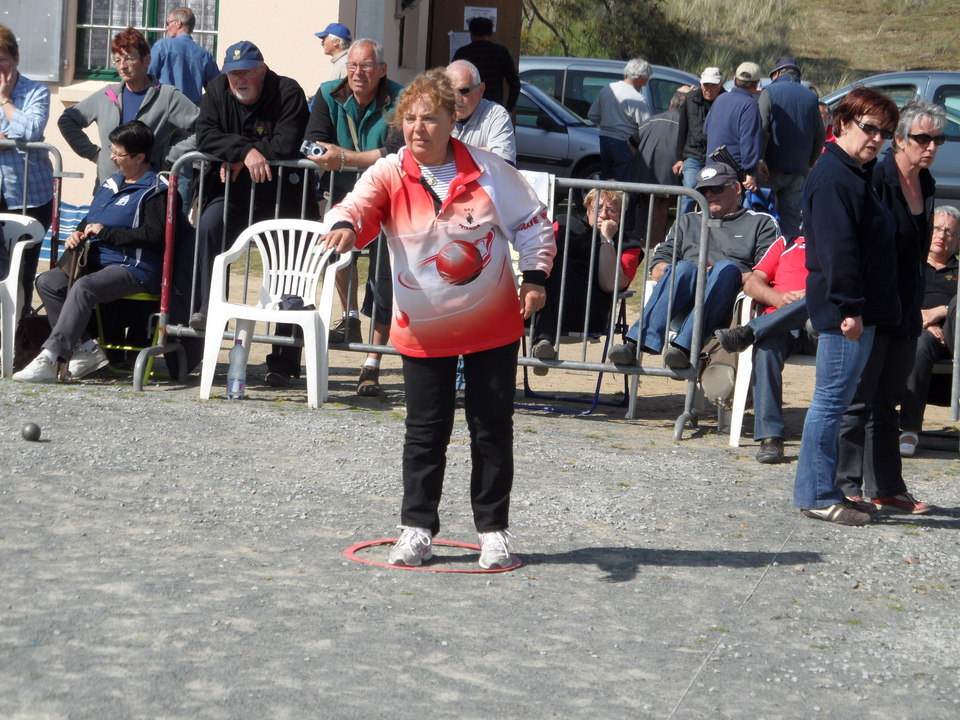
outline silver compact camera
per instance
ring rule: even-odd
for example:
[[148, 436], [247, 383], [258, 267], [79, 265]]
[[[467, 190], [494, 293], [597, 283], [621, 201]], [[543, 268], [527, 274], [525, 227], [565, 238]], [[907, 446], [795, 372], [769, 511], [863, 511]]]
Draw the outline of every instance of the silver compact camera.
[[326, 153], [326, 148], [312, 141], [304, 140], [300, 148], [301, 154], [307, 157], [319, 157]]

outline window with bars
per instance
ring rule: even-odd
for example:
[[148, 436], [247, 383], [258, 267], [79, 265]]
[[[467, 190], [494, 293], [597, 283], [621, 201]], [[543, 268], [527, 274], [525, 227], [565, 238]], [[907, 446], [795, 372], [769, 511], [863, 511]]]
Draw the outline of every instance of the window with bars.
[[216, 56], [217, 29], [219, 0], [78, 0], [76, 78], [117, 80], [118, 76], [111, 62], [110, 45], [117, 33], [131, 26], [141, 31], [150, 45], [164, 36], [164, 25], [169, 12], [178, 7], [189, 7], [196, 16], [196, 25], [193, 34], [193, 39]]

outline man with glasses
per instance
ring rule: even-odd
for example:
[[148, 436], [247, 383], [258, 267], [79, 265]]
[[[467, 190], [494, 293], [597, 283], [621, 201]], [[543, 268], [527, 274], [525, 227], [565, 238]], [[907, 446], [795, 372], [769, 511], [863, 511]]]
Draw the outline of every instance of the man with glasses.
[[[317, 91], [304, 138], [326, 147], [324, 155], [309, 158], [322, 170], [334, 173], [330, 204], [338, 203], [354, 185], [359, 174], [344, 168], [365, 169], [387, 154], [388, 121], [403, 86], [388, 79], [382, 46], [372, 39], [362, 38], [352, 44], [347, 56], [346, 79], [323, 82]], [[388, 344], [392, 309], [392, 280], [388, 256], [382, 237], [370, 245], [369, 270], [363, 313], [374, 318], [373, 345]], [[337, 275], [337, 288], [344, 316], [330, 331], [329, 342], [334, 343], [363, 343], [359, 320], [357, 292], [358, 278], [355, 254], [351, 269]], [[380, 395], [379, 373], [381, 354], [369, 353], [360, 372], [356, 394], [363, 396]]]
[[152, 48], [149, 72], [157, 77], [162, 83], [175, 86], [198, 106], [203, 90], [219, 73], [216, 62], [210, 52], [195, 42], [192, 35], [197, 20], [191, 8], [181, 7], [170, 11], [165, 24], [166, 37], [157, 41]]
[[[708, 165], [698, 173], [696, 187], [708, 200], [712, 220], [709, 227], [708, 273], [703, 308], [702, 339], [710, 336], [715, 329], [729, 323], [734, 302], [744, 280], [779, 236], [778, 226], [771, 216], [740, 207], [741, 185], [733, 168], [723, 163]], [[665, 366], [682, 371], [690, 366], [694, 315], [693, 310], [699, 259], [702, 216], [699, 211], [682, 215], [671, 229], [665, 241], [658, 246], [651, 260], [651, 275], [657, 284], [643, 311], [642, 322], [635, 323], [628, 332], [626, 342], [611, 349], [608, 356], [614, 364], [631, 365], [636, 364], [638, 347], [650, 354], [661, 354], [666, 343], [668, 328], [672, 320], [683, 318], [680, 328], [664, 353]], [[668, 315], [670, 288], [675, 281], [675, 292], [672, 302], [672, 313]], [[675, 247], [677, 260], [675, 268], [670, 269]]]
[[467, 144], [487, 150], [501, 157], [514, 167], [516, 163], [516, 146], [514, 128], [509, 114], [504, 107], [483, 97], [485, 86], [476, 67], [468, 61], [458, 60], [448, 65], [445, 72], [456, 92], [456, 124], [452, 136]]
[[[306, 218], [315, 220], [318, 215], [314, 184], [304, 181], [304, 170], [271, 167], [270, 161], [298, 159], [308, 116], [304, 91], [294, 79], [281, 76], [270, 70], [257, 46], [248, 41], [240, 41], [226, 49], [222, 73], [210, 83], [201, 101], [196, 137], [198, 149], [219, 159], [207, 169], [205, 202], [197, 229], [199, 293], [200, 308], [190, 317], [190, 326], [197, 331], [205, 328], [214, 258], [234, 241], [251, 218], [255, 222], [275, 217], [300, 218], [303, 195], [306, 191]], [[267, 358], [268, 372], [265, 379], [270, 385], [281, 386], [300, 376], [300, 347], [275, 346]], [[279, 184], [279, 215], [275, 210]], [[226, 198], [226, 180], [231, 181], [229, 194]], [[224, 224], [224, 204], [227, 216]]]

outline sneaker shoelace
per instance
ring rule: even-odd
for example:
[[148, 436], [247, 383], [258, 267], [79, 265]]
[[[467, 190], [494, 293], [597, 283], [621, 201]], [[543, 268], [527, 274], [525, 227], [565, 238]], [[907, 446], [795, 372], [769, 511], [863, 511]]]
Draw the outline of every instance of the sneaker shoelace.
[[509, 544], [511, 539], [515, 539], [516, 536], [507, 529], [488, 533], [481, 533], [481, 546], [482, 550], [492, 550], [501, 551], [505, 554], [509, 554]]
[[404, 549], [415, 550], [423, 550], [430, 546], [431, 541], [428, 535], [421, 529], [410, 526], [401, 526], [397, 527], [403, 531], [397, 542], [397, 546]]

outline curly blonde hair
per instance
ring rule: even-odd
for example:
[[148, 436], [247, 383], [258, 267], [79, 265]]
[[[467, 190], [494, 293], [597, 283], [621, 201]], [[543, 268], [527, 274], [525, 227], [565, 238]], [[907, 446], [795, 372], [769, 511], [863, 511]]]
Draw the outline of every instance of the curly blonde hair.
[[455, 115], [456, 109], [456, 93], [445, 73], [444, 68], [438, 67], [426, 71], [418, 75], [405, 87], [398, 100], [391, 122], [396, 127], [401, 127], [403, 117], [415, 102], [422, 100], [435, 109], [446, 111], [451, 117]]

